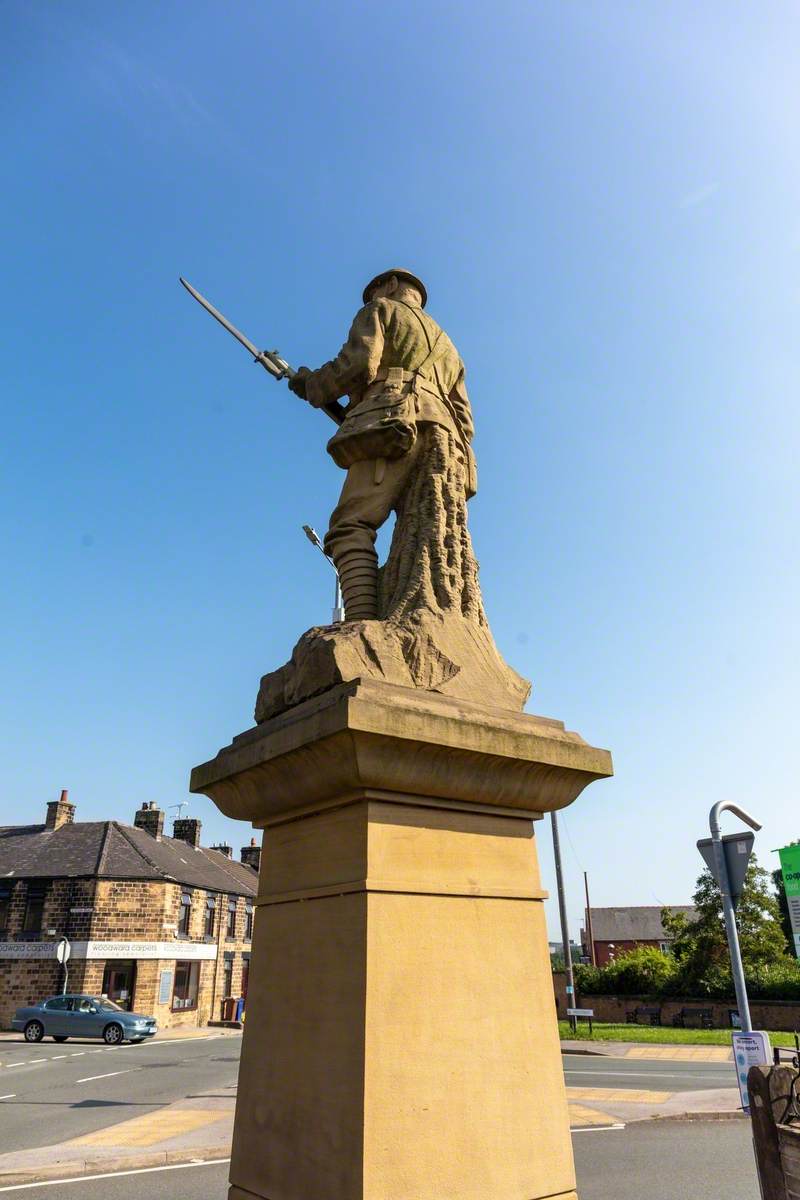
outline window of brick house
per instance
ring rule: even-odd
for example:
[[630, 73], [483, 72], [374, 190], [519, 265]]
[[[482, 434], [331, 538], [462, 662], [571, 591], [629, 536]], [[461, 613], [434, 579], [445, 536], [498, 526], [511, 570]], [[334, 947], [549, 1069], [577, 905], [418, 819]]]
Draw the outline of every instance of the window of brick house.
[[245, 926], [244, 941], [251, 941], [253, 932], [253, 901], [247, 900], [245, 904]]
[[236, 933], [237, 898], [234, 896], [229, 896], [228, 903], [228, 909], [227, 928], [226, 935], [228, 939], [235, 939]]
[[223, 998], [227, 998], [233, 995], [233, 987], [232, 983], [233, 975], [233, 954], [226, 953], [224, 957], [223, 968]]
[[242, 967], [241, 992], [242, 997], [246, 999], [247, 995], [249, 980], [250, 957], [249, 954], [243, 954], [242, 959]]
[[10, 882], [4, 881], [0, 883], [0, 939], [5, 938], [8, 930], [13, 884]]
[[197, 1005], [199, 978], [199, 961], [187, 962], [177, 961], [175, 965], [175, 973], [172, 1004], [172, 1010], [196, 1009]]
[[190, 925], [192, 900], [190, 891], [183, 891], [181, 897], [181, 902], [177, 926], [177, 930], [178, 936], [184, 937], [188, 937]]
[[45, 900], [47, 891], [47, 881], [32, 881], [28, 883], [23, 928], [24, 938], [38, 937], [41, 932]]
[[207, 895], [206, 902], [204, 930], [204, 935], [206, 939], [213, 940], [214, 936], [215, 919], [217, 902], [216, 896], [212, 895]]

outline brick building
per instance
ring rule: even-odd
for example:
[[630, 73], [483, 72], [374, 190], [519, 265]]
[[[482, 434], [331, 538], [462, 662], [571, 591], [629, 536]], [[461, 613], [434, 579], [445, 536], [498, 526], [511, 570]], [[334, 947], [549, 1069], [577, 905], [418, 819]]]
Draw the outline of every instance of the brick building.
[[[662, 906], [629, 906], [609, 908], [591, 908], [591, 924], [594, 947], [594, 961], [596, 965], [602, 967], [621, 954], [641, 946], [649, 946], [668, 954], [670, 946], [669, 938], [662, 925]], [[592, 950], [586, 928], [580, 930], [584, 958], [592, 961]], [[697, 913], [693, 906], [678, 905], [669, 907], [671, 912], [685, 914], [691, 921]]]
[[164, 813], [153, 804], [142, 805], [131, 827], [116, 821], [74, 822], [75, 808], [63, 791], [60, 800], [48, 803], [45, 824], [0, 828], [0, 1027], [8, 1027], [14, 1009], [63, 990], [64, 970], [54, 955], [60, 937], [70, 939], [68, 990], [107, 995], [127, 1008], [156, 1016], [160, 1026], [200, 1025], [228, 1014], [227, 998], [246, 996], [260, 848], [254, 841], [241, 851], [241, 862], [233, 859], [231, 846], [201, 847], [199, 819], [175, 820], [172, 837], [163, 836]]

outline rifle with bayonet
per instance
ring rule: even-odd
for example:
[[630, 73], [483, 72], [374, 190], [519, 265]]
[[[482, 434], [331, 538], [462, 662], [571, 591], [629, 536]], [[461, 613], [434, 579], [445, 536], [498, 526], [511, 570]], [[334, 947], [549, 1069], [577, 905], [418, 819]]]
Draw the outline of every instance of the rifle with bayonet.
[[[260, 364], [278, 381], [284, 379], [291, 380], [298, 373], [275, 351], [259, 351], [255, 345], [230, 322], [200, 293], [181, 276], [179, 281], [186, 289], [202, 306], [209, 313], [252, 354], [255, 362]], [[339, 426], [343, 421], [345, 413], [344, 406], [334, 401], [322, 406], [322, 410]]]

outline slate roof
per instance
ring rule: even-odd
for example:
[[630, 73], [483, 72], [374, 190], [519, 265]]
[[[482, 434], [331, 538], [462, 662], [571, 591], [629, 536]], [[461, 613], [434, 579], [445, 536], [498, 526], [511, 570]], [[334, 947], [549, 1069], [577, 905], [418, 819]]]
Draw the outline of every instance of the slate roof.
[[[662, 906], [623, 907], [591, 908], [593, 938], [595, 942], [638, 941], [663, 941], [666, 937], [661, 920]], [[691, 919], [695, 916], [696, 911], [693, 906], [679, 905], [668, 905], [671, 911], [684, 914]]]
[[256, 895], [258, 876], [252, 868], [211, 849], [194, 847], [183, 841], [165, 836], [158, 840], [144, 830], [115, 821], [66, 823], [56, 830], [47, 830], [44, 825], [0, 827], [0, 880], [22, 878], [96, 877], [108, 879], [160, 880], [218, 892], [249, 896]]

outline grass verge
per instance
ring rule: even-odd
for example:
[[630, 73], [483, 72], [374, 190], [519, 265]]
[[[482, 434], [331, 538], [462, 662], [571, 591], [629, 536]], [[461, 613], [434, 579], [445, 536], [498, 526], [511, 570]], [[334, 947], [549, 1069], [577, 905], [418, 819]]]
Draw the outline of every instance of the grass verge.
[[[568, 1021], [559, 1021], [559, 1032], [562, 1039], [593, 1041], [607, 1041], [691, 1045], [718, 1045], [731, 1046], [731, 1030], [705, 1030], [642, 1026], [623, 1024], [593, 1024], [593, 1036], [590, 1038], [588, 1022], [580, 1021], [577, 1032], [573, 1034]], [[783, 1032], [769, 1032], [772, 1046], [794, 1047], [794, 1034]]]

